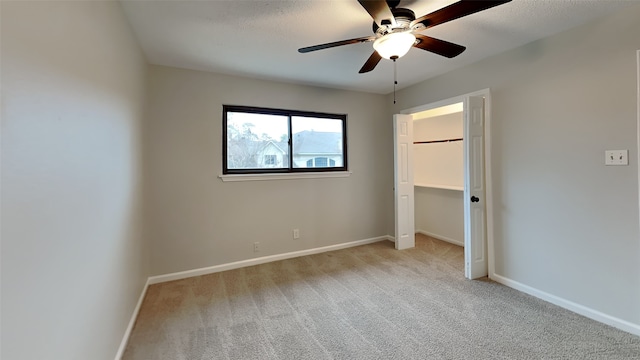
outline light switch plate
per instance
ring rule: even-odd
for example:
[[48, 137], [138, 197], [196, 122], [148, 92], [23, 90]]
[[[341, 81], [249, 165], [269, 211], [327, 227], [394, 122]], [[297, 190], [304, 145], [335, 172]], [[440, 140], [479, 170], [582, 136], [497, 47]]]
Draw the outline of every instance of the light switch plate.
[[628, 165], [628, 150], [605, 150], [605, 165], [610, 165], [614, 166], [621, 165]]

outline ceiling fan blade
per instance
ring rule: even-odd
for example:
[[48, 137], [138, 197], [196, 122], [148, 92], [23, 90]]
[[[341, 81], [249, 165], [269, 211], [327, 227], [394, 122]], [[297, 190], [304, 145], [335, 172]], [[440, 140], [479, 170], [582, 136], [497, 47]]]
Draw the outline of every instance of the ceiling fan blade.
[[382, 26], [385, 19], [390, 24], [396, 25], [395, 18], [389, 6], [385, 0], [357, 0], [360, 4], [371, 16], [374, 20], [378, 26]]
[[364, 37], [346, 40], [339, 41], [323, 44], [306, 47], [298, 49], [298, 52], [302, 53], [306, 53], [319, 50], [340, 46], [345, 45], [374, 41], [377, 38], [374, 36], [367, 36], [369, 37]]
[[466, 47], [456, 44], [452, 43], [442, 40], [419, 34], [414, 34], [419, 41], [413, 47], [419, 48], [448, 58], [452, 58], [460, 54], [465, 51]]
[[375, 68], [382, 58], [378, 53], [379, 52], [375, 51], [373, 53], [368, 59], [359, 71], [359, 73], [364, 73], [372, 71]]
[[427, 28], [442, 24], [452, 20], [456, 19], [482, 11], [500, 5], [510, 2], [510, 0], [462, 0], [452, 4], [439, 10], [418, 18], [411, 22], [410, 26], [412, 27], [418, 23], [422, 23]]

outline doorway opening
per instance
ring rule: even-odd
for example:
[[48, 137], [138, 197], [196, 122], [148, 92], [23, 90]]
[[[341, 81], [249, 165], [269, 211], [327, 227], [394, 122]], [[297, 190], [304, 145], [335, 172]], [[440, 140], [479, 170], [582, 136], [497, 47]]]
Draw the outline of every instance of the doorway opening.
[[395, 156], [395, 183], [396, 249], [414, 247], [416, 232], [459, 245], [464, 246], [465, 260], [465, 275], [469, 280], [493, 274], [491, 200], [489, 149], [490, 91], [484, 90], [405, 110], [394, 116]]
[[414, 151], [414, 204], [415, 232], [419, 233], [460, 246], [464, 246], [464, 209], [463, 205], [464, 177], [463, 124], [464, 120], [463, 102], [412, 114], [414, 127], [413, 137]]

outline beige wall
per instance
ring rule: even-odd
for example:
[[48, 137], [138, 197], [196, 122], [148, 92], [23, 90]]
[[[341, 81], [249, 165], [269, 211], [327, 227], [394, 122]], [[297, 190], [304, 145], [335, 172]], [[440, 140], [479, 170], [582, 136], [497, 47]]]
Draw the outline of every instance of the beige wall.
[[[386, 221], [393, 212], [391, 199], [392, 185], [391, 127], [384, 96], [301, 86], [157, 66], [152, 66], [150, 72], [148, 139], [149, 210], [147, 227], [152, 245], [152, 273], [156, 275], [198, 268], [269, 255], [388, 235]], [[306, 179], [240, 182], [222, 182], [217, 176], [221, 174], [222, 150], [222, 104], [241, 105], [348, 114], [347, 123], [349, 178]], [[294, 228], [300, 229], [301, 238], [293, 241], [292, 232]], [[253, 253], [253, 244], [260, 241], [261, 252]]]
[[[491, 153], [495, 236], [495, 273], [530, 287], [640, 326], [640, 245], [638, 225], [638, 186], [636, 76], [636, 52], [640, 47], [640, 5], [549, 38], [538, 41], [400, 91], [397, 95], [399, 109], [407, 109], [490, 87], [492, 95]], [[630, 149], [630, 166], [604, 167], [605, 149]]]
[[416, 186], [414, 191], [415, 201], [415, 227], [416, 231], [462, 246], [464, 246], [464, 214], [463, 191], [433, 188], [429, 187], [420, 187]]
[[140, 135], [144, 103], [145, 62], [131, 34], [117, 2], [1, 1], [2, 99], [2, 218], [2, 359], [113, 359], [148, 273], [148, 263], [141, 232], [141, 146]]
[[[415, 185], [422, 184], [461, 187], [464, 185], [463, 142], [459, 141], [450, 142], [414, 144], [414, 181]], [[419, 142], [463, 138], [463, 112], [420, 119], [414, 119], [413, 142]]]

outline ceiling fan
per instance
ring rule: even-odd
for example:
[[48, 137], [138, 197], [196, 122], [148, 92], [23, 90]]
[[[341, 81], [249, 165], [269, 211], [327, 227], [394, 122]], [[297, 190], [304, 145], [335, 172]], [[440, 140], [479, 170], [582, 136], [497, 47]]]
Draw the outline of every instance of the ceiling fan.
[[401, 0], [358, 0], [361, 6], [370, 14], [374, 21], [373, 26], [373, 31], [375, 35], [311, 46], [298, 49], [299, 53], [305, 53], [339, 46], [374, 41], [373, 46], [375, 50], [359, 71], [359, 73], [365, 73], [373, 70], [382, 58], [395, 60], [403, 56], [413, 47], [419, 48], [448, 58], [452, 58], [462, 53], [466, 47], [420, 34], [423, 30], [512, 1], [510, 0], [462, 0], [416, 19], [413, 10], [397, 7]]

